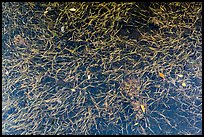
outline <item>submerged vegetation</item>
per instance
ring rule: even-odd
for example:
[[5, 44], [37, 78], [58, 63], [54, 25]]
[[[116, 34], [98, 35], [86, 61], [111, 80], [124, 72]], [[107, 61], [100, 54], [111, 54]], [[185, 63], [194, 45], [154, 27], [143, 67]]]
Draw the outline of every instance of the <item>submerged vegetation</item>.
[[201, 19], [202, 5], [198, 2], [153, 2], [101, 2], [47, 2], [43, 3], [35, 2], [2, 2], [2, 133], [8, 135], [12, 134], [31, 135], [51, 135], [56, 134], [60, 135], [75, 134], [155, 134], [202, 134], [202, 55], [202, 46]]

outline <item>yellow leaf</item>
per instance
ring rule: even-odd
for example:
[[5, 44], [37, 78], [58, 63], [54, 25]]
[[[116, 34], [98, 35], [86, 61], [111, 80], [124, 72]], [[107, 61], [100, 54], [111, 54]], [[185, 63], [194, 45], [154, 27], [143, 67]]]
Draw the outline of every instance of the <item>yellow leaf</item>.
[[179, 75], [177, 76], [182, 78], [184, 76], [181, 74], [177, 74]]
[[163, 78], [166, 76], [162, 73], [159, 73], [159, 76]]
[[144, 105], [141, 105], [142, 112], [145, 113], [145, 109]]
[[137, 122], [133, 125], [136, 126], [140, 123]]
[[50, 102], [50, 99], [46, 100], [43, 101], [47, 102]]
[[70, 11], [76, 11], [76, 9], [75, 8], [71, 8]]
[[74, 54], [74, 50], [66, 49], [73, 54]]
[[185, 88], [186, 84], [185, 81], [184, 83], [183, 81], [182, 86], [184, 86]]

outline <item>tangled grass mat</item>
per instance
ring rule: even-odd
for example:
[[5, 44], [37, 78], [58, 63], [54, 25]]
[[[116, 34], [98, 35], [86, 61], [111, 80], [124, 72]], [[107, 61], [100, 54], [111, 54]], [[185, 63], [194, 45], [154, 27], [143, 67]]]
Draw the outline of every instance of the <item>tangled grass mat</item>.
[[32, 2], [2, 2], [2, 134], [9, 135], [41, 135], [96, 134], [131, 134], [163, 135], [194, 134], [202, 134], [202, 44], [201, 21], [202, 4], [198, 2], [143, 2], [110, 2], [106, 3], [92, 2], [48, 2], [44, 3]]

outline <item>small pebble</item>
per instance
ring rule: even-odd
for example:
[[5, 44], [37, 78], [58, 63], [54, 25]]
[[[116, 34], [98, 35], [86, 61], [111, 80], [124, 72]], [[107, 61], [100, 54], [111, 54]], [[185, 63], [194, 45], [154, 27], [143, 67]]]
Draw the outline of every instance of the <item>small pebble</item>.
[[145, 113], [145, 109], [144, 105], [141, 105], [142, 112]]

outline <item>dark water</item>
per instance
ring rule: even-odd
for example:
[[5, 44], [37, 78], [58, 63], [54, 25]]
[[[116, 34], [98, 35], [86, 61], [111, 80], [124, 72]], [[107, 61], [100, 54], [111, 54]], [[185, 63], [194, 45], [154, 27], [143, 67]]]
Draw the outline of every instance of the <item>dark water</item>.
[[[2, 16], [2, 133], [7, 135], [14, 134], [98, 134], [106, 135], [113, 134], [131, 135], [136, 134], [161, 135], [196, 134], [202, 134], [202, 69], [201, 10], [201, 3], [107, 3], [24, 3], [20, 2], [12, 3], [5, 2], [1, 4], [3, 9]], [[76, 11], [70, 11], [71, 7], [76, 7]], [[64, 25], [65, 31], [61, 30]], [[160, 73], [164, 75], [163, 79]]]

